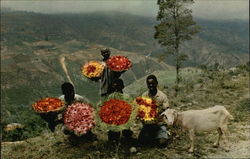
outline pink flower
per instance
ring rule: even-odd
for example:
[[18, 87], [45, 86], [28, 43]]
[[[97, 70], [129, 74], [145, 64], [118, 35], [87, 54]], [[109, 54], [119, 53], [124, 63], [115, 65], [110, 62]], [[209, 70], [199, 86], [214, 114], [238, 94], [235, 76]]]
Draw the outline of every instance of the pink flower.
[[64, 123], [67, 129], [71, 130], [76, 133], [79, 134], [84, 134], [88, 131], [95, 126], [94, 118], [93, 115], [93, 111], [92, 107], [88, 104], [82, 103], [74, 103], [68, 107], [64, 114]]

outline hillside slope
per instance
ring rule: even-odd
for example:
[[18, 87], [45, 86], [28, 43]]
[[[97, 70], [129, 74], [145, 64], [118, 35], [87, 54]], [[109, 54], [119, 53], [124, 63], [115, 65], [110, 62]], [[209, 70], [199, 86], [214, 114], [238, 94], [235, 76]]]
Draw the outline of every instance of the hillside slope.
[[[27, 54], [31, 52], [31, 50], [23, 45], [23, 41], [32, 42], [44, 40], [51, 41], [64, 42], [72, 40], [76, 40], [81, 42], [72, 47], [66, 49], [73, 52], [77, 48], [85, 48], [86, 44], [91, 43], [100, 44], [122, 50], [130, 51], [145, 55], [152, 54], [150, 55], [158, 57], [164, 52], [153, 38], [154, 32], [154, 27], [157, 23], [154, 18], [136, 16], [117, 12], [108, 12], [81, 14], [58, 14], [54, 15], [23, 12], [9, 12], [1, 14], [1, 41], [3, 42], [3, 46], [8, 46], [8, 49]], [[214, 20], [194, 19], [201, 27], [201, 32], [194, 37], [193, 40], [184, 43], [181, 48], [181, 52], [188, 54], [190, 60], [185, 64], [187, 65], [198, 66], [196, 65], [205, 64], [211, 65], [216, 62], [226, 67], [231, 67], [242, 63], [246, 63], [248, 59], [249, 47], [249, 25], [247, 21], [241, 21], [237, 20], [233, 21], [218, 21]], [[173, 59], [169, 56], [166, 61], [173, 65]], [[54, 49], [52, 45], [50, 49]]]
[[[25, 137], [35, 136], [41, 133], [46, 124], [31, 109], [31, 104], [41, 98], [48, 97], [57, 97], [62, 94], [60, 87], [63, 82], [68, 81], [67, 77], [60, 63], [60, 59], [64, 57], [66, 66], [70, 77], [74, 83], [78, 94], [85, 96], [95, 105], [99, 99], [99, 84], [88, 80], [80, 74], [80, 68], [87, 60], [101, 60], [100, 49], [104, 47], [110, 47], [112, 54], [121, 54], [129, 57], [133, 63], [133, 67], [122, 76], [127, 87], [125, 91], [134, 96], [138, 93], [145, 90], [145, 76], [153, 72], [161, 77], [160, 81], [167, 81], [163, 87], [168, 87], [174, 80], [174, 68], [164, 63], [164, 59], [157, 59], [154, 57], [160, 57], [162, 51], [153, 38], [154, 31], [153, 27], [156, 23], [155, 18], [142, 17], [121, 13], [113, 12], [81, 14], [57, 14], [53, 15], [28, 12], [1, 12], [1, 110], [2, 122], [1, 127], [8, 123], [18, 122], [22, 121], [24, 124], [31, 125], [25, 135]], [[227, 67], [245, 63], [248, 59], [248, 43], [249, 39], [246, 35], [248, 26], [245, 22], [218, 22], [201, 20], [197, 19], [197, 21], [203, 28], [202, 32], [191, 41], [184, 44], [182, 48], [190, 57], [190, 61], [185, 65], [213, 64], [217, 62]], [[167, 60], [170, 64], [174, 61], [169, 57]]]
[[[96, 60], [101, 61], [100, 49], [106, 46], [100, 45], [86, 45], [84, 49], [68, 52], [66, 49], [78, 43], [75, 39], [62, 44], [48, 41], [26, 42], [24, 44], [25, 46], [33, 48], [33, 52], [29, 54], [16, 54], [7, 50], [2, 51], [1, 76], [2, 74], [1, 83], [1, 114], [3, 118], [2, 123], [2, 127], [6, 124], [16, 122], [20, 122], [28, 126], [34, 122], [38, 123], [34, 127], [30, 127], [28, 131], [39, 131], [35, 133], [27, 133], [27, 136], [33, 136], [40, 132], [41, 128], [45, 128], [46, 124], [32, 111], [31, 106], [34, 102], [42, 98], [49, 97], [57, 97], [61, 95], [61, 83], [68, 81], [67, 75], [65, 73], [60, 62], [60, 58], [65, 58], [65, 63], [69, 76], [74, 84], [77, 93], [89, 99], [93, 105], [99, 102], [100, 96], [99, 89], [100, 91], [100, 83], [91, 81], [82, 75], [80, 69], [83, 64], [91, 60]], [[139, 79], [157, 70], [173, 70], [173, 68], [152, 58], [146, 58], [146, 57], [132, 52], [128, 52], [110, 48], [112, 55], [117, 55], [117, 54], [126, 56], [132, 61], [133, 65], [131, 69], [121, 76], [126, 86]], [[51, 50], [47, 47], [52, 46], [57, 49]]]
[[[213, 148], [212, 145], [218, 135], [216, 131], [205, 133], [197, 133], [195, 141], [195, 152], [191, 154], [186, 151], [189, 143], [188, 135], [178, 128], [169, 127], [171, 132], [175, 132], [180, 136], [175, 138], [168, 146], [166, 149], [161, 149], [156, 147], [142, 148], [138, 148], [136, 153], [130, 153], [128, 147], [121, 145], [113, 147], [107, 142], [107, 135], [104, 130], [94, 129], [93, 131], [98, 137], [98, 142], [83, 142], [76, 146], [71, 145], [67, 137], [63, 135], [59, 126], [55, 133], [51, 133], [46, 130], [38, 137], [32, 138], [19, 142], [2, 142], [2, 158], [8, 159], [23, 158], [23, 159], [34, 158], [61, 159], [60, 158], [76, 159], [79, 158], [89, 158], [93, 159], [100, 158], [140, 158], [144, 159], [151, 158], [158, 158], [160, 159], [169, 158], [250, 158], [249, 148], [250, 146], [249, 111], [249, 78], [248, 74], [241, 74], [231, 75], [224, 72], [217, 72], [219, 76], [224, 74], [225, 78], [222, 80], [218, 79], [212, 80], [202, 76], [202, 72], [191, 80], [182, 83], [181, 88], [181, 92], [178, 97], [175, 97], [171, 94], [172, 84], [163, 91], [167, 93], [172, 107], [180, 111], [207, 108], [216, 105], [224, 105], [228, 111], [232, 114], [235, 120], [229, 122], [229, 140], [230, 152], [225, 152], [223, 148], [224, 144], [221, 144], [219, 148]], [[138, 130], [134, 132], [134, 137], [137, 138], [139, 131], [139, 125], [136, 125]], [[166, 78], [166, 74], [158, 74], [162, 80]], [[165, 84], [160, 82], [160, 88]], [[188, 71], [190, 75], [193, 72]]]

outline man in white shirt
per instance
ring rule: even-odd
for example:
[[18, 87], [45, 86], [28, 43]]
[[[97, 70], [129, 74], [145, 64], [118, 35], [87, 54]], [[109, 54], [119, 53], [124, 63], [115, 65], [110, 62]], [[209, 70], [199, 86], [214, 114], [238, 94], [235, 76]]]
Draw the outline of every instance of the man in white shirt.
[[[143, 127], [140, 134], [139, 135], [139, 144], [146, 144], [153, 143], [158, 145], [162, 147], [165, 147], [169, 138], [166, 126], [156, 120], [155, 123], [149, 124], [143, 124]], [[156, 102], [158, 111], [158, 115], [166, 109], [169, 108], [169, 104], [168, 99], [166, 94], [165, 94], [157, 88], [158, 84], [158, 82], [156, 76], [152, 75], [149, 75], [146, 80], [147, 85], [148, 87], [148, 91], [144, 92], [142, 95], [142, 96], [151, 98], [152, 99]]]
[[63, 96], [62, 94], [59, 98], [59, 99], [65, 101], [67, 105], [69, 105], [76, 101], [82, 102], [86, 102], [89, 103], [89, 100], [85, 98], [84, 97], [77, 94], [75, 94], [75, 92], [74, 88], [72, 84], [68, 82], [64, 82], [66, 83], [63, 83], [61, 87], [62, 91]]
[[[61, 87], [63, 95], [62, 95], [58, 98], [66, 102], [66, 105], [69, 106], [75, 102], [80, 102], [89, 103], [89, 100], [85, 98], [84, 97], [77, 94], [75, 94], [74, 86], [70, 83], [68, 82], [64, 82]], [[97, 136], [90, 131], [89, 131], [85, 134], [81, 136], [77, 136], [73, 133], [69, 131], [63, 127], [63, 131], [65, 135], [68, 135], [69, 140], [71, 144], [76, 145], [82, 142], [92, 141], [97, 140]], [[59, 114], [58, 113], [57, 120], [55, 120], [54, 125], [55, 126], [58, 124], [63, 123], [62, 114], [63, 113]]]
[[[72, 103], [76, 101], [89, 103], [89, 100], [77, 94], [75, 94], [74, 88], [72, 84], [68, 82], [66, 82], [62, 84], [61, 87], [63, 95], [60, 96], [59, 99], [65, 101], [67, 106], [71, 105]], [[48, 124], [49, 129], [53, 132], [54, 132], [55, 128], [58, 124], [63, 123], [62, 117], [62, 113], [52, 113], [48, 115], [47, 116], [47, 120], [46, 120]]]

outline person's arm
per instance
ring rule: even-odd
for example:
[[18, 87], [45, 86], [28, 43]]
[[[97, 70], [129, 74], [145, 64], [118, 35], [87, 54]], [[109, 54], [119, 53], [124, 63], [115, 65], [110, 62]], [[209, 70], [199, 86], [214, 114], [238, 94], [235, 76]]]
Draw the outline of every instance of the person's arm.
[[77, 94], [75, 94], [75, 100], [77, 101], [90, 103], [88, 99], [84, 97]]
[[148, 97], [148, 91], [144, 92], [141, 96], [144, 97]]
[[58, 97], [59, 99], [64, 101], [65, 99], [64, 100], [64, 95], [62, 95]]
[[158, 100], [160, 101], [158, 101], [160, 105], [159, 109], [159, 113], [160, 113], [167, 109], [168, 107], [169, 109], [169, 104], [168, 100], [167, 95], [162, 92], [159, 94], [159, 99]]
[[169, 105], [169, 101], [166, 95], [164, 94], [163, 104], [163, 108], [164, 110], [169, 108], [170, 106]]

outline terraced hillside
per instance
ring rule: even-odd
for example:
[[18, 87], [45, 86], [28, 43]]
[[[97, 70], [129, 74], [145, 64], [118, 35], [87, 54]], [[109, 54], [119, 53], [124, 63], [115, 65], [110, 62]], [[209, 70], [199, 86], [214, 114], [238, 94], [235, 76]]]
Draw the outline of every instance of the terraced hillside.
[[[119, 50], [124, 50], [138, 53], [144, 55], [152, 54], [150, 56], [160, 57], [164, 52], [153, 38], [154, 32], [154, 27], [157, 23], [155, 18], [144, 17], [115, 12], [106, 12], [82, 14], [56, 14], [52, 15], [46, 14], [41, 14], [30, 12], [3, 12], [1, 16], [1, 41], [3, 42], [3, 46], [8, 46], [9, 51], [12, 50], [18, 53], [28, 54], [28, 53], [32, 52], [28, 47], [24, 45], [24, 42], [49, 41], [55, 41], [59, 43], [64, 43], [73, 40], [77, 41], [73, 46], [65, 48], [70, 52], [85, 48], [87, 44], [99, 44], [115, 48]], [[249, 26], [248, 21], [233, 20], [229, 21], [209, 20], [199, 19], [195, 18], [195, 20], [201, 27], [201, 32], [190, 41], [182, 44], [181, 48], [181, 52], [186, 53], [189, 57], [189, 59], [185, 65], [192, 66], [196, 66], [203, 64], [212, 65], [217, 62], [225, 67], [231, 67], [248, 61], [249, 45]], [[165, 60], [170, 64], [173, 64], [173, 58], [169, 57]], [[52, 44], [48, 49], [52, 50], [55, 49]]]
[[[77, 93], [87, 97], [93, 104], [97, 103], [99, 99], [99, 84], [88, 80], [80, 74], [80, 68], [82, 64], [89, 60], [101, 60], [100, 49], [104, 47], [110, 47], [112, 54], [119, 54], [127, 56], [133, 61], [133, 67], [122, 76], [126, 86], [125, 91], [134, 96], [145, 89], [145, 76], [153, 72], [159, 76], [165, 88], [174, 82], [174, 68], [166, 64], [164, 59], [158, 59], [163, 51], [157, 44], [153, 37], [154, 32], [153, 27], [156, 23], [154, 18], [143, 17], [114, 12], [79, 14], [56, 14], [52, 15], [29, 12], [1, 12], [1, 108], [2, 122], [1, 127], [8, 123], [19, 122], [29, 126], [23, 135], [25, 138], [38, 135], [42, 132], [46, 125], [31, 109], [31, 104], [38, 99], [49, 96], [57, 97], [61, 94], [60, 85], [68, 79], [59, 60], [64, 57], [66, 66], [70, 77], [75, 85]], [[224, 22], [206, 21], [197, 19], [197, 21], [203, 28], [202, 32], [190, 42], [186, 43], [182, 46], [182, 50], [188, 54], [191, 60], [185, 65], [192, 65], [196, 66], [202, 64], [213, 65], [216, 61], [226, 67], [235, 66], [248, 60], [248, 43], [249, 39], [246, 35], [248, 26], [245, 22], [239, 21], [238, 23], [230, 22]], [[170, 56], [167, 60], [169, 65], [173, 62]], [[18, 140], [18, 138], [10, 137], [5, 140]]]

